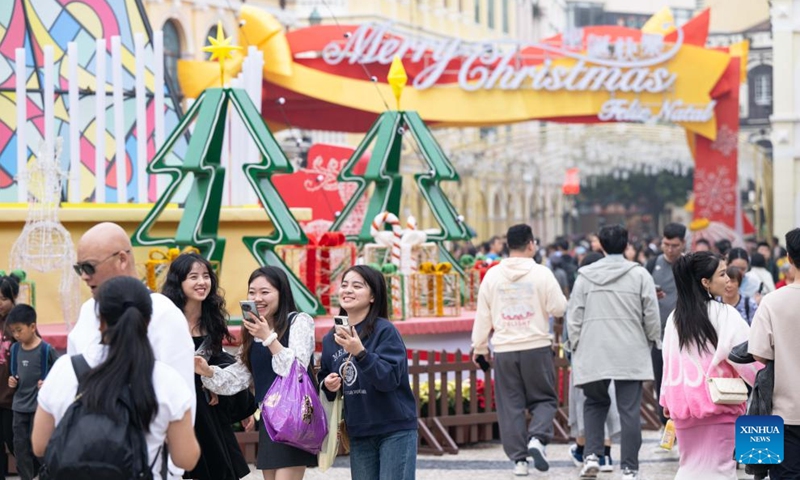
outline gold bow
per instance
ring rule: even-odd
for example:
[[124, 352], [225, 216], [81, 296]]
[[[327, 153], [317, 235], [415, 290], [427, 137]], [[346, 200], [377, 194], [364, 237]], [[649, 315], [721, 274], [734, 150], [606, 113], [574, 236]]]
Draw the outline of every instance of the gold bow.
[[[268, 12], [259, 8], [243, 4], [240, 11], [239, 33], [238, 38], [243, 50], [231, 52], [231, 60], [223, 65], [223, 82], [226, 83], [239, 74], [249, 46], [254, 46], [264, 55], [264, 75], [278, 75], [290, 78], [293, 72], [293, 56], [283, 26], [277, 18]], [[187, 60], [178, 60], [178, 79], [183, 95], [195, 99], [205, 89], [217, 86], [220, 66], [216, 62]]]
[[432, 262], [422, 262], [419, 267], [419, 272], [425, 274], [436, 274], [441, 275], [449, 273], [452, 269], [452, 264], [449, 262], [442, 262], [435, 264]]

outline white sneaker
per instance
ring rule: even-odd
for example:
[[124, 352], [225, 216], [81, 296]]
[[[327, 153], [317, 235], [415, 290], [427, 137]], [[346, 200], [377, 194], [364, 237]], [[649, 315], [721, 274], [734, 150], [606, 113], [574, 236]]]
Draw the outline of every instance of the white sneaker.
[[517, 476], [529, 476], [528, 463], [527, 461], [517, 461], [515, 464], [514, 471], [514, 475]]
[[600, 467], [600, 472], [608, 473], [609, 472], [613, 472], [613, 463], [612, 459], [610, 455], [605, 455], [599, 459]]
[[528, 442], [528, 452], [533, 459], [535, 469], [543, 472], [549, 470], [549, 464], [546, 458], [545, 447], [540, 441], [540, 440], [534, 437]]
[[638, 471], [633, 470], [626, 468], [624, 469], [623, 470], [622, 479], [625, 480], [639, 480], [639, 478]]
[[580, 477], [582, 479], [593, 479], [597, 478], [598, 473], [600, 470], [599, 459], [594, 453], [584, 457], [584, 464], [582, 470], [581, 468]]

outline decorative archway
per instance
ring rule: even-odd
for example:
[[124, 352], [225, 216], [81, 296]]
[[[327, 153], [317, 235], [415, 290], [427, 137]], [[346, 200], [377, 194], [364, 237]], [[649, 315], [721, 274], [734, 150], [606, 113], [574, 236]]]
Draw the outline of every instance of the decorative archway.
[[[629, 122], [650, 124], [671, 123], [684, 128], [695, 162], [695, 215], [737, 227], [739, 207], [736, 193], [739, 72], [744, 50], [736, 45], [725, 51], [704, 48], [711, 14], [707, 9], [682, 27], [664, 27], [672, 21], [671, 15], [658, 14], [640, 30], [615, 26], [592, 26], [553, 37], [539, 44], [468, 43], [458, 39], [421, 37], [389, 23], [367, 23], [359, 25], [318, 25], [283, 33], [268, 12], [244, 5], [241, 40], [252, 39], [267, 57], [262, 115], [278, 126], [288, 114], [295, 127], [364, 132], [391, 97], [390, 86], [383, 82], [394, 54], [402, 56], [413, 88], [403, 94], [403, 108], [416, 111], [432, 126], [491, 126], [536, 119], [573, 123]], [[187, 90], [203, 88], [208, 80], [194, 74], [181, 85]], [[430, 62], [434, 51], [446, 52]], [[278, 97], [290, 100], [278, 106]], [[365, 69], [374, 78], [365, 78]]]

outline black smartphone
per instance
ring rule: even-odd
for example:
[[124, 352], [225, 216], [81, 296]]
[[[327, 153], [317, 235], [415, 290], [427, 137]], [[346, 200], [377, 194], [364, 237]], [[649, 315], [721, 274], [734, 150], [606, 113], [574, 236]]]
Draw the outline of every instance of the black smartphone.
[[253, 315], [258, 316], [257, 306], [254, 301], [245, 300], [240, 302], [240, 306], [242, 310], [243, 320], [252, 323], [256, 323], [247, 313], [252, 313]]
[[477, 355], [476, 360], [481, 369], [485, 372], [490, 368], [490, 364], [489, 363], [486, 359], [484, 355]]

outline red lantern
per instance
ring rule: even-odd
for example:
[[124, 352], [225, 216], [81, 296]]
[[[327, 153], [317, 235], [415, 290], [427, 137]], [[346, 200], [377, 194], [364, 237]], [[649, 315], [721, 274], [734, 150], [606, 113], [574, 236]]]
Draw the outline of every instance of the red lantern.
[[564, 182], [562, 186], [562, 193], [565, 195], [578, 195], [580, 192], [580, 187], [579, 168], [570, 168], [566, 170]]

